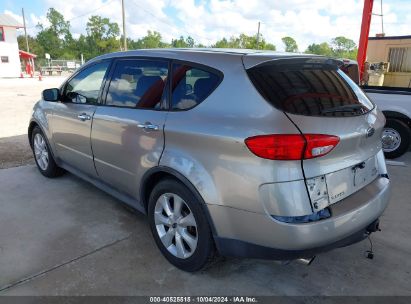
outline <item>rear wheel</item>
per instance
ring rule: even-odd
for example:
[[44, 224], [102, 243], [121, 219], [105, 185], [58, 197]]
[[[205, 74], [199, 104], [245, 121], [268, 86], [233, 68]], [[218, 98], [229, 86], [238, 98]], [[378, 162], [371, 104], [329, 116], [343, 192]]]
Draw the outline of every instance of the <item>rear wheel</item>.
[[39, 127], [35, 127], [32, 132], [32, 147], [33, 153], [35, 160], [37, 166], [42, 175], [50, 178], [55, 177], [62, 175], [64, 172], [63, 168], [58, 167], [54, 160], [52, 153], [50, 152], [50, 148], [43, 133]]
[[201, 204], [193, 193], [181, 183], [171, 179], [166, 179], [159, 182], [154, 188], [150, 196], [148, 210], [150, 226], [153, 236], [159, 249], [169, 262], [182, 270], [191, 272], [200, 270], [213, 260], [215, 251], [211, 231], [207, 220], [204, 214]]
[[383, 130], [382, 139], [382, 145], [384, 153], [387, 159], [391, 159], [396, 158], [402, 155], [407, 151], [410, 144], [411, 136], [411, 132], [409, 127], [403, 122], [399, 120], [395, 119], [387, 119], [386, 125]]

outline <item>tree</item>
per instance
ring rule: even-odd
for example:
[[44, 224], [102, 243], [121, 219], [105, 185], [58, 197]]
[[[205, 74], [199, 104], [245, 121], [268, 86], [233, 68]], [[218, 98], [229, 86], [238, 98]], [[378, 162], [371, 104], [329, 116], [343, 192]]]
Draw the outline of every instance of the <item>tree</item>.
[[70, 25], [69, 21], [65, 21], [64, 16], [56, 10], [54, 8], [50, 8], [47, 13], [47, 18], [50, 24], [50, 25], [49, 29], [53, 32], [57, 34], [60, 38], [65, 38], [69, 33], [71, 36], [70, 31]]
[[38, 24], [37, 27], [39, 31], [36, 38], [39, 45], [43, 48], [45, 53], [49, 53], [52, 58], [61, 58], [67, 47], [67, 43], [72, 37], [70, 31], [70, 23], [64, 19], [63, 15], [53, 8], [50, 8], [47, 13], [47, 19], [50, 24], [50, 26], [46, 28], [41, 24]]
[[162, 48], [167, 46], [167, 44], [161, 41], [162, 39], [161, 34], [158, 32], [148, 30], [147, 35], [135, 41], [128, 39], [128, 45], [130, 49], [138, 49], [157, 48]]
[[120, 31], [118, 24], [114, 22], [112, 23], [109, 18], [104, 18], [95, 15], [90, 17], [86, 28], [87, 35], [87, 39], [89, 46], [89, 53], [94, 57], [98, 55], [110, 52], [116, 51], [120, 48], [120, 43], [119, 39]]
[[194, 47], [195, 43], [194, 39], [190, 36], [189, 35], [186, 39], [182, 36], [181, 35], [179, 39], [172, 39], [171, 46], [175, 48], [187, 48]]
[[[255, 36], [249, 36], [245, 34], [241, 34], [238, 37], [232, 36], [228, 41], [225, 37], [220, 40], [217, 41], [213, 46], [213, 47], [218, 48], [237, 48], [256, 49], [257, 47], [257, 37]], [[260, 49], [270, 50], [274, 50], [276, 49], [275, 45], [266, 42], [260, 33], [260, 37], [258, 47]]]
[[[31, 53], [35, 54], [39, 58], [45, 58], [45, 53], [43, 48], [38, 42], [36, 38], [29, 35], [28, 34], [27, 38], [29, 46], [30, 52]], [[17, 37], [19, 49], [21, 50], [25, 50], [26, 52], [26, 43], [25, 36], [23, 35], [21, 35]]]
[[103, 18], [100, 16], [94, 15], [89, 18], [86, 29], [88, 36], [95, 38], [96, 40], [100, 40], [116, 38], [120, 35], [120, 32], [119, 27], [117, 23], [111, 23], [109, 19], [110, 18]]
[[332, 56], [333, 54], [333, 52], [330, 46], [327, 42], [325, 42], [318, 44], [314, 43], [308, 46], [306, 51], [305, 52], [305, 53], [321, 55], [328, 56]]
[[195, 43], [194, 39], [190, 36], [189, 35], [186, 39], [186, 44], [187, 42], [188, 47], [193, 48], [195, 44]]
[[285, 47], [285, 51], [288, 52], [298, 52], [298, 47], [296, 41], [291, 37], [287, 36], [282, 38], [282, 42], [284, 43]]
[[354, 41], [348, 38], [341, 36], [339, 36], [332, 39], [331, 43], [334, 56], [340, 58], [346, 58], [355, 59], [357, 54], [358, 50]]

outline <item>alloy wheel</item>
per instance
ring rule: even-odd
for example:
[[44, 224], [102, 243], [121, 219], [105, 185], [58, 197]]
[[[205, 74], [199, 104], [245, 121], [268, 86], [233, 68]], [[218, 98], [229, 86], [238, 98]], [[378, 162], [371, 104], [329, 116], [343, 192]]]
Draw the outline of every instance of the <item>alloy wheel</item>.
[[192, 212], [184, 200], [178, 195], [171, 193], [165, 193], [160, 196], [156, 202], [154, 213], [154, 219], [157, 233], [162, 243], [169, 252], [174, 256], [178, 258], [185, 259], [189, 258], [196, 251], [198, 240], [198, 233], [196, 221]]
[[35, 134], [33, 142], [35, 158], [38, 165], [43, 171], [47, 170], [49, 163], [49, 153], [48, 151], [46, 142], [41, 134], [37, 133], [38, 134]]

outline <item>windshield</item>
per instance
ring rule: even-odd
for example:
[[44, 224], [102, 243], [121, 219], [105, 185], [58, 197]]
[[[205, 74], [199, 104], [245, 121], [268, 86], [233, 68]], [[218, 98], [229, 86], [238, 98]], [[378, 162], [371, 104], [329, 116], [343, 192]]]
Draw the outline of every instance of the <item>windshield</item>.
[[286, 59], [257, 66], [252, 68], [247, 71], [252, 82], [261, 95], [276, 108], [283, 111], [294, 114], [310, 116], [328, 116], [345, 117], [363, 115], [373, 109], [373, 105], [359, 87], [344, 73], [328, 60], [324, 59], [300, 58], [296, 59]]

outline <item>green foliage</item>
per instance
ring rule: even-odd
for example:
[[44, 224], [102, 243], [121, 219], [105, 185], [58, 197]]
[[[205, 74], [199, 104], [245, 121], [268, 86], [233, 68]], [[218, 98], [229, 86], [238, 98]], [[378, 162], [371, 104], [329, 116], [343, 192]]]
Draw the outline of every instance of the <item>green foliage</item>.
[[332, 39], [331, 44], [324, 42], [320, 44], [316, 44], [314, 43], [308, 46], [307, 50], [304, 52], [308, 53], [322, 55], [331, 57], [338, 58], [356, 59], [358, 50], [356, 45], [354, 41], [348, 38], [341, 36]]
[[47, 13], [47, 18], [50, 23], [50, 25], [49, 29], [58, 36], [61, 37], [66, 37], [66, 35], [70, 34], [70, 23], [67, 21], [65, 21], [63, 15], [53, 8], [50, 8]]
[[[86, 34], [81, 34], [78, 38], [74, 38], [70, 31], [70, 22], [65, 20], [63, 14], [51, 7], [47, 13], [47, 18], [50, 25], [47, 27], [41, 24], [37, 24], [38, 32], [36, 37], [28, 36], [30, 51], [38, 56], [38, 61], [44, 59], [45, 53], [49, 53], [52, 59], [79, 59], [82, 53], [86, 61], [99, 55], [107, 53], [121, 50], [122, 46], [119, 25], [108, 18], [94, 15], [89, 18], [86, 24]], [[177, 39], [172, 39], [171, 44], [163, 42], [161, 34], [155, 31], [148, 31], [146, 36], [135, 40], [127, 38], [128, 49], [167, 48], [165, 47], [186, 48], [198, 47], [203, 48], [208, 47], [203, 44], [197, 44], [191, 36], [186, 37], [181, 36]], [[231, 37], [228, 41], [225, 37], [215, 43], [214, 47], [223, 48], [241, 48], [275, 50], [276, 46], [266, 41], [261, 34], [259, 40], [257, 47], [257, 37], [242, 34], [237, 37]], [[18, 36], [19, 49], [26, 50], [24, 36]]]
[[[52, 59], [79, 59], [82, 53], [86, 61], [87, 60], [102, 54], [121, 50], [122, 46], [119, 25], [108, 18], [103, 18], [100, 16], [91, 16], [86, 24], [86, 35], [82, 34], [78, 38], [74, 38], [70, 31], [70, 22], [65, 20], [63, 15], [52, 7], [47, 11], [47, 18], [50, 26], [46, 27], [41, 24], [36, 25], [39, 31], [36, 37], [28, 36], [29, 47], [31, 52], [37, 55], [39, 60], [44, 58], [44, 53], [49, 53]], [[331, 43], [324, 42], [319, 44], [314, 43], [308, 46], [306, 53], [318, 54], [333, 57], [355, 59], [358, 51], [354, 41], [345, 37], [340, 36], [332, 39]], [[146, 36], [136, 40], [127, 39], [129, 49], [163, 48], [170, 47], [180, 48], [205, 47], [205, 45], [196, 43], [194, 39], [190, 36], [187, 37], [181, 36], [177, 39], [172, 39], [171, 44], [163, 42], [161, 34], [155, 31], [148, 31]], [[211, 47], [220, 48], [230, 48], [276, 50], [276, 46], [266, 41], [260, 33], [257, 44], [257, 36], [253, 35], [240, 34], [239, 36], [233, 36], [228, 39], [224, 38], [215, 42]], [[296, 41], [291, 37], [282, 37], [286, 52], [298, 52], [298, 47]], [[24, 36], [18, 36], [19, 49], [26, 50], [26, 45]]]
[[335, 57], [342, 58], [346, 58], [355, 59], [357, 54], [358, 50], [354, 41], [345, 37], [341, 36], [334, 38], [331, 43]]
[[[225, 38], [223, 38], [215, 43], [212, 47], [219, 48], [232, 48], [253, 49], [257, 49], [257, 37], [255, 36], [249, 36], [245, 34], [239, 34], [241, 35], [237, 37], [233, 36], [228, 40]], [[276, 49], [275, 45], [266, 42], [262, 35], [260, 34], [258, 46], [258, 49], [270, 50], [274, 50]]]
[[189, 35], [186, 39], [182, 36], [181, 35], [179, 39], [172, 39], [171, 46], [175, 48], [191, 48], [195, 46], [195, 42], [193, 38], [190, 36]]
[[153, 32], [149, 30], [147, 33], [147, 35], [141, 38], [136, 41], [131, 40], [133, 39], [128, 39], [128, 48], [131, 49], [140, 49], [159, 48], [163, 48], [169, 46], [169, 45], [163, 42], [162, 41], [161, 33], [154, 31]]
[[38, 24], [37, 28], [39, 29], [36, 39], [39, 45], [41, 46], [45, 53], [49, 53], [53, 58], [57, 58], [61, 57], [68, 47], [68, 43], [72, 42], [72, 37], [70, 31], [70, 23], [64, 19], [63, 15], [53, 8], [50, 8], [47, 13], [47, 18], [50, 24], [49, 28], [45, 28], [42, 24]]
[[91, 16], [87, 23], [86, 30], [87, 34], [86, 39], [86, 49], [84, 50], [87, 56], [85, 57], [88, 59], [102, 54], [119, 50], [120, 44], [119, 38], [120, 30], [118, 24], [110, 22], [109, 18], [103, 18], [100, 16]]
[[314, 43], [308, 46], [307, 50], [305, 52], [310, 54], [314, 54], [328, 56], [333, 56], [333, 52], [330, 46], [327, 42], [322, 42], [324, 43], [318, 44]]
[[[37, 58], [44, 58], [45, 56], [44, 48], [38, 43], [37, 39], [29, 35], [28, 35], [27, 39], [28, 41], [30, 52], [31, 53], [35, 54], [39, 57]], [[21, 35], [17, 37], [19, 49], [20, 50], [28, 51], [26, 49], [26, 43], [25, 36], [23, 35]]]
[[288, 52], [298, 52], [298, 47], [296, 41], [291, 37], [287, 36], [282, 38], [282, 42], [284, 43], [285, 47], [285, 51]]

